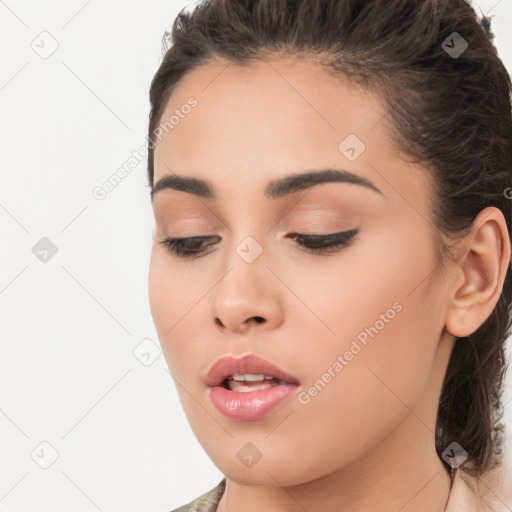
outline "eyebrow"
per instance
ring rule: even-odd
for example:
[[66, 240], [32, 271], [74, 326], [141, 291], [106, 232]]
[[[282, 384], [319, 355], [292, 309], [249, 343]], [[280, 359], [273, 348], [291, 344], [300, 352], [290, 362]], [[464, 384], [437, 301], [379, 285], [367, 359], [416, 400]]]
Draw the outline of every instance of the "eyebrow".
[[[353, 184], [368, 188], [384, 196], [374, 183], [365, 177], [342, 169], [321, 169], [291, 175], [269, 182], [264, 191], [265, 196], [270, 199], [280, 198], [321, 184], [337, 182]], [[172, 189], [184, 192], [208, 199], [216, 199], [217, 196], [212, 185], [206, 180], [190, 177], [179, 176], [174, 174], [163, 177], [155, 184], [150, 193], [152, 202], [155, 194], [164, 189]]]

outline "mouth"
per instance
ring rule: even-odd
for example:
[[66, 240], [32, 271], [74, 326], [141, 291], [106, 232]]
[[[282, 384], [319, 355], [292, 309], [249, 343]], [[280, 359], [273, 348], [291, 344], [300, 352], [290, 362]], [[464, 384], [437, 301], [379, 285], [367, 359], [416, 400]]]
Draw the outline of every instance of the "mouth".
[[230, 376], [220, 383], [219, 385], [225, 389], [236, 392], [243, 393], [251, 392], [266, 389], [280, 385], [285, 385], [289, 383], [277, 378], [260, 374], [234, 374], [236, 375]]
[[210, 397], [215, 407], [228, 418], [238, 421], [253, 421], [268, 415], [296, 393], [299, 387], [299, 381], [272, 363], [253, 355], [249, 355], [241, 358], [228, 357], [220, 358], [211, 368], [206, 379], [206, 384], [211, 388]]
[[207, 385], [212, 387], [219, 386], [235, 391], [246, 392], [248, 388], [254, 388], [258, 386], [265, 386], [265, 388], [277, 385], [286, 384], [293, 384], [298, 385], [299, 381], [293, 376], [289, 374], [274, 364], [255, 355], [247, 355], [240, 358], [236, 358], [232, 356], [226, 356], [216, 361], [209, 371], [205, 381]]

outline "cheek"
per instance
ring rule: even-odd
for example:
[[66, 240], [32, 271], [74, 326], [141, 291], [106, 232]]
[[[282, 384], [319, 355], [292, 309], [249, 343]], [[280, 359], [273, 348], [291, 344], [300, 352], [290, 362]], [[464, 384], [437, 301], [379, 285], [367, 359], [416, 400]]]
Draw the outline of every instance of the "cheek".
[[[154, 323], [159, 335], [162, 334], [165, 320], [169, 318], [169, 314], [173, 309], [172, 298], [173, 296], [169, 289], [168, 276], [164, 259], [154, 245], [153, 247], [150, 260], [148, 279], [148, 296], [150, 309]], [[171, 327], [168, 324], [167, 328]]]
[[184, 269], [180, 264], [171, 263], [168, 255], [159, 247], [154, 247], [151, 256], [148, 277], [148, 296], [150, 309], [161, 347], [169, 369], [174, 376], [181, 381], [193, 379], [193, 374], [187, 370], [196, 369], [199, 355], [204, 354], [208, 340], [209, 335], [204, 328], [207, 311], [205, 301], [210, 299], [204, 294], [211, 288], [204, 276], [198, 279], [196, 273]]
[[[150, 308], [158, 331], [165, 333], [189, 310], [193, 307], [207, 288], [204, 280], [194, 279], [194, 274], [187, 269], [186, 273], [180, 263], [173, 263], [170, 255], [166, 254], [166, 249], [154, 246], [151, 255], [148, 278], [148, 293]], [[174, 334], [174, 327], [168, 336]]]
[[159, 340], [170, 371], [174, 374], [176, 367], [176, 362], [181, 359], [180, 354], [176, 352], [176, 349], [186, 344], [174, 344], [173, 340], [178, 339], [179, 332], [184, 322], [179, 320], [184, 313], [183, 308], [188, 302], [185, 296], [187, 292], [186, 287], [180, 281], [175, 270], [168, 262], [163, 250], [154, 247], [151, 256], [148, 277], [148, 296], [150, 309]]
[[[309, 403], [295, 404], [293, 417], [296, 424], [306, 426], [304, 431], [298, 434], [309, 441], [301, 443], [302, 470], [306, 473], [319, 475], [355, 461], [364, 453], [368, 453], [396, 429], [398, 425], [409, 415], [428, 386], [433, 364], [435, 346], [415, 323], [414, 309], [409, 301], [388, 323], [377, 332], [370, 328], [374, 326], [374, 316], [369, 316], [361, 331], [367, 334], [366, 343], [361, 342], [357, 337], [348, 336], [339, 342], [338, 347], [328, 344], [321, 345], [314, 358], [308, 358], [309, 377], [303, 388], [309, 398]], [[283, 428], [282, 447], [290, 443], [290, 453], [297, 438], [287, 439], [287, 431]], [[338, 360], [341, 355], [343, 363]]]
[[[315, 448], [311, 447], [312, 452], [325, 450], [326, 458], [333, 457], [321, 439], [339, 439], [338, 449], [347, 457], [357, 457], [362, 446], [369, 446], [377, 442], [394, 428], [410, 411], [427, 387], [433, 371], [437, 346], [442, 328], [441, 307], [437, 299], [434, 273], [430, 274], [436, 266], [431, 248], [425, 241], [417, 240], [411, 244], [395, 244], [388, 249], [386, 260], [376, 266], [374, 258], [359, 253], [350, 263], [351, 273], [339, 268], [338, 275], [329, 281], [321, 279], [322, 287], [329, 289], [330, 300], [315, 303], [316, 311], [322, 312], [323, 319], [332, 327], [336, 335], [325, 334], [315, 340], [314, 349], [306, 345], [305, 360], [309, 369], [308, 381], [304, 388], [306, 392], [311, 388], [310, 402], [296, 411], [305, 418], [328, 417], [329, 421], [317, 425]], [[310, 297], [315, 297], [318, 291], [310, 288]]]

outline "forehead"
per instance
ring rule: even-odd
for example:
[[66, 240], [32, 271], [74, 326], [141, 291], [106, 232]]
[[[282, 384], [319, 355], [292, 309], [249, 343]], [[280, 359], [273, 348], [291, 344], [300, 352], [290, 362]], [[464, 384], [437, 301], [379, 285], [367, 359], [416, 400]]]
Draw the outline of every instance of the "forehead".
[[[267, 182], [276, 176], [277, 172], [284, 174], [297, 168], [341, 166], [359, 173], [386, 187], [386, 180], [382, 179], [385, 167], [391, 169], [404, 162], [391, 143], [385, 124], [387, 105], [377, 93], [365, 90], [342, 76], [334, 76], [315, 63], [295, 58], [285, 58], [256, 62], [243, 66], [221, 60], [200, 66], [185, 75], [172, 93], [160, 120], [161, 125], [173, 117], [172, 126], [163, 132], [155, 148], [154, 182], [173, 171], [181, 175], [191, 175], [205, 178], [219, 184], [227, 183], [243, 174], [245, 179], [257, 179]], [[360, 155], [351, 161], [340, 149], [346, 140], [359, 144]], [[382, 173], [376, 169], [368, 164], [383, 166]], [[191, 97], [195, 102], [195, 107], [189, 108]], [[395, 176], [396, 180], [406, 178]]]
[[[314, 63], [289, 58], [280, 60], [258, 61], [246, 66], [220, 61], [195, 68], [184, 76], [172, 93], [161, 119], [162, 123], [181, 111], [192, 96], [197, 100], [197, 105], [176, 124], [169, 133], [170, 137], [164, 136], [172, 146], [183, 147], [182, 143], [190, 143], [190, 138], [202, 141], [202, 154], [214, 145], [217, 154], [226, 145], [232, 149], [239, 148], [239, 153], [256, 152], [261, 156], [261, 151], [279, 153], [279, 148], [308, 137], [318, 142], [322, 138], [328, 146], [342, 140], [351, 131], [363, 139], [375, 138], [380, 132], [368, 133], [384, 115], [386, 110], [379, 97], [361, 89], [342, 77], [336, 78]], [[155, 153], [162, 150], [157, 146]]]

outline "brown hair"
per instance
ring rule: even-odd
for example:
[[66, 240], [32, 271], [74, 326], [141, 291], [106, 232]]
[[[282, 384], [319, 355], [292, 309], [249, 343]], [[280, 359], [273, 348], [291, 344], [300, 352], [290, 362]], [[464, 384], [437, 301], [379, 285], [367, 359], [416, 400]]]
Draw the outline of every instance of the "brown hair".
[[[204, 0], [190, 13], [181, 11], [163, 41], [164, 58], [151, 83], [150, 100], [149, 139], [154, 134], [171, 93], [186, 73], [203, 64], [219, 59], [246, 66], [253, 61], [288, 55], [305, 57], [322, 66], [335, 76], [342, 75], [363, 87], [381, 94], [387, 102], [390, 121], [385, 121], [392, 138], [403, 157], [427, 166], [432, 183], [431, 211], [438, 261], [442, 268], [451, 246], [441, 239], [442, 234], [455, 241], [470, 230], [477, 214], [486, 206], [495, 206], [505, 215], [509, 236], [511, 231], [511, 201], [509, 196], [512, 165], [511, 80], [493, 44], [488, 18], [479, 19], [471, 6], [463, 0]], [[499, 300], [489, 318], [472, 335], [457, 339], [447, 368], [437, 415], [436, 450], [442, 461], [442, 452], [455, 440], [469, 455], [461, 469], [477, 477], [501, 463], [502, 439], [500, 433], [503, 408], [500, 401], [506, 368], [504, 346], [512, 324], [512, 286], [510, 264]], [[153, 187], [153, 143], [148, 152], [148, 184]], [[461, 55], [449, 54], [455, 40], [468, 43]], [[170, 34], [172, 45], [167, 45]]]

